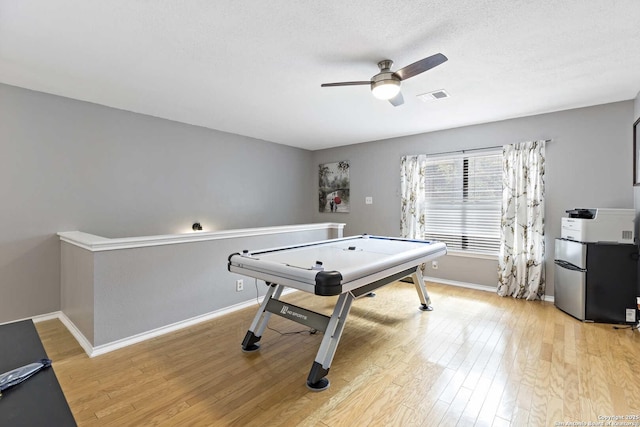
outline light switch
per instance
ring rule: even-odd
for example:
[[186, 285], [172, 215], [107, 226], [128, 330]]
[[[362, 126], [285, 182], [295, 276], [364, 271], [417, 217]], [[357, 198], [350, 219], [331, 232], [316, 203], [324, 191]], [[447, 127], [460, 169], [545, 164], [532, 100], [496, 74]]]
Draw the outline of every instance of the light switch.
[[365, 203], [369, 205], [372, 204], [373, 204], [373, 198], [371, 196], [367, 196], [365, 199]]

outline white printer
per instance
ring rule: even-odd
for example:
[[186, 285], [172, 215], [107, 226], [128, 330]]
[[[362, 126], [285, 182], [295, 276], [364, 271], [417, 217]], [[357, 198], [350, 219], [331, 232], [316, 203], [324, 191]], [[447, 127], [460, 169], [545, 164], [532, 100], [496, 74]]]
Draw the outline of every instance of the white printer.
[[591, 209], [577, 208], [572, 210], [567, 210], [568, 217], [562, 217], [561, 236], [562, 238], [580, 242], [613, 242], [634, 244], [634, 229], [635, 209], [629, 209], [595, 208]]

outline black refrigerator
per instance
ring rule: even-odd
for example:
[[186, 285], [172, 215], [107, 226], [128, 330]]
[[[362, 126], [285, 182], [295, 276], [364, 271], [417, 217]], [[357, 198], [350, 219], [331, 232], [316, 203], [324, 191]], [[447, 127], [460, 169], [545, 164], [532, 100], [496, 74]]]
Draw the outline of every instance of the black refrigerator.
[[640, 296], [637, 283], [638, 271], [638, 246], [631, 244], [605, 243], [590, 243], [578, 242], [565, 239], [555, 239], [555, 257], [554, 302], [556, 307], [580, 320], [607, 323], [636, 323], [636, 297]]

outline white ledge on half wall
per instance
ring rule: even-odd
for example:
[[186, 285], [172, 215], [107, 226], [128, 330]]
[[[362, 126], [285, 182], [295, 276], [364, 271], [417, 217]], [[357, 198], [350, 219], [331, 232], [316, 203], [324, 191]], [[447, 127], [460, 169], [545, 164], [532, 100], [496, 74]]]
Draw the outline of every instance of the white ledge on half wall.
[[311, 230], [332, 228], [338, 230], [341, 236], [345, 223], [313, 223], [309, 224], [264, 227], [204, 232], [196, 232], [181, 234], [118, 238], [108, 238], [78, 231], [57, 232], [60, 240], [93, 252], [164, 245], [213, 240], [227, 239], [250, 236], [276, 234]]

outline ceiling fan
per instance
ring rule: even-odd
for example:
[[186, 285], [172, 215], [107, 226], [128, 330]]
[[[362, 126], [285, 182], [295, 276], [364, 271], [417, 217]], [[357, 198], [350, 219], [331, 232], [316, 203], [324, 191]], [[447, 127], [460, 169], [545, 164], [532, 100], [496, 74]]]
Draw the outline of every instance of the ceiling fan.
[[402, 105], [404, 101], [400, 88], [401, 81], [408, 79], [433, 68], [448, 60], [446, 56], [440, 53], [438, 53], [415, 62], [396, 71], [390, 71], [394, 61], [388, 60], [383, 60], [378, 63], [380, 72], [372, 77], [370, 81], [358, 81], [331, 83], [327, 83], [321, 84], [321, 87], [330, 87], [360, 85], [370, 85], [372, 93], [376, 98], [389, 101], [392, 105], [397, 106]]

